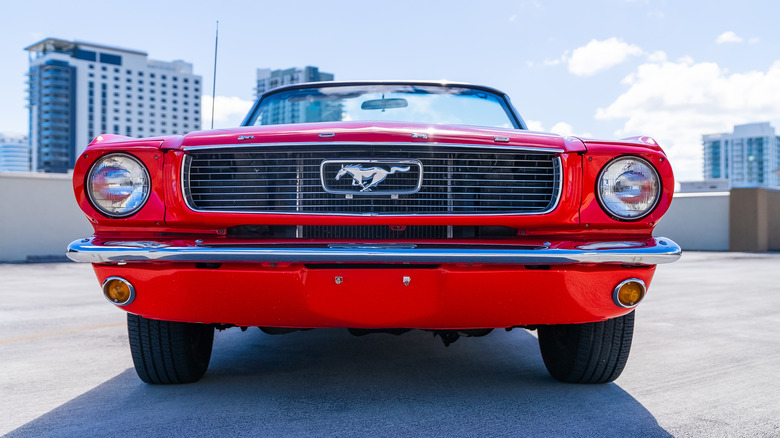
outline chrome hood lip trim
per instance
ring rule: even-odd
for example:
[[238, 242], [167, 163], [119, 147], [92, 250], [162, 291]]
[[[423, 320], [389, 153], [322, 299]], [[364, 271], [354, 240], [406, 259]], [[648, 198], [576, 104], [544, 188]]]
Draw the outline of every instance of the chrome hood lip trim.
[[470, 143], [441, 143], [433, 141], [429, 142], [377, 141], [310, 141], [308, 142], [275, 142], [261, 143], [257, 142], [249, 143], [231, 143], [212, 145], [198, 145], [184, 146], [180, 149], [186, 152], [213, 149], [242, 149], [254, 147], [303, 147], [318, 146], [323, 147], [346, 146], [367, 146], [388, 145], [392, 146], [418, 148], [424, 149], [429, 147], [462, 148], [497, 149], [515, 151], [542, 152], [559, 154], [568, 153], [564, 148], [552, 147], [509, 145], [474, 144]]
[[509, 246], [504, 249], [493, 246], [475, 245], [444, 246], [440, 248], [403, 247], [393, 246], [370, 248], [361, 245], [338, 247], [305, 247], [281, 244], [270, 246], [176, 246], [140, 244], [133, 241], [121, 242], [113, 241], [111, 245], [95, 244], [94, 237], [74, 241], [68, 247], [66, 255], [75, 262], [98, 263], [116, 263], [162, 261], [171, 262], [292, 262], [311, 263], [318, 262], [339, 263], [417, 263], [536, 264], [609, 263], [636, 265], [653, 265], [673, 262], [681, 257], [681, 247], [671, 240], [663, 237], [653, 238], [653, 243], [641, 246], [631, 245], [627, 247], [621, 242], [599, 242], [605, 249], [561, 249], [545, 247]]

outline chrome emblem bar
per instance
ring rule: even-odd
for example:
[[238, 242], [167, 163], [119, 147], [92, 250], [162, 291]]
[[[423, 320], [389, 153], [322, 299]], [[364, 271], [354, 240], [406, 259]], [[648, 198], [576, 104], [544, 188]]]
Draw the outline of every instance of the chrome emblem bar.
[[[387, 160], [367, 159], [365, 160], [324, 160], [320, 167], [321, 180], [323, 188], [327, 193], [353, 195], [387, 195], [391, 196], [416, 193], [421, 189], [423, 172], [422, 163], [418, 160]], [[351, 177], [351, 185], [337, 182], [343, 178], [346, 180]], [[387, 180], [389, 188], [380, 187], [378, 186]], [[401, 178], [392, 178], [393, 175], [408, 174]]]

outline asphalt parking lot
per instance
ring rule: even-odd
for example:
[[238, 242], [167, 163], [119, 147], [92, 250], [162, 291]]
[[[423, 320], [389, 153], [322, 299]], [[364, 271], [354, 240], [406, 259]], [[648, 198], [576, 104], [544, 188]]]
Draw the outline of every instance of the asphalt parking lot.
[[677, 263], [660, 266], [645, 302], [639, 307], [632, 354], [623, 375], [612, 385], [572, 385], [555, 382], [544, 369], [534, 335], [523, 330], [495, 331], [487, 337], [463, 339], [447, 348], [429, 333], [415, 332], [403, 336], [379, 335], [352, 337], [344, 330], [316, 330], [281, 336], [266, 335], [256, 329], [217, 332], [210, 370], [199, 384], [150, 387], [136, 377], [127, 344], [123, 313], [105, 302], [90, 266], [76, 263], [0, 265], [0, 433], [11, 437], [134, 436], [442, 436], [631, 436], [780, 437], [780, 254], [688, 253]]

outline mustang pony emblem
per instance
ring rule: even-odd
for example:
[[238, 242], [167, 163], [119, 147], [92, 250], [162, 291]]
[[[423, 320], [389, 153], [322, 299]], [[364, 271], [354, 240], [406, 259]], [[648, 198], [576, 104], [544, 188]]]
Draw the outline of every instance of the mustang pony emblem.
[[410, 166], [403, 167], [399, 166], [393, 166], [388, 170], [381, 167], [376, 167], [364, 168], [357, 164], [343, 165], [334, 179], [338, 180], [343, 176], [348, 174], [353, 178], [352, 185], [361, 187], [360, 192], [366, 192], [371, 191], [371, 187], [375, 187], [385, 179], [389, 175], [399, 172], [409, 172]]

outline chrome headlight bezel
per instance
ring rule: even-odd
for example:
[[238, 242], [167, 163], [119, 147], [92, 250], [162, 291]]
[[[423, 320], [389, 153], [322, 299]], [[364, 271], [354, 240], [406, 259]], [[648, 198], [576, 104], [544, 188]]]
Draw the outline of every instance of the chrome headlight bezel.
[[[131, 154], [118, 152], [106, 154], [97, 159], [91, 166], [85, 178], [85, 191], [90, 204], [103, 215], [110, 218], [125, 218], [133, 215], [143, 208], [151, 194], [151, 180], [149, 172], [144, 162]], [[125, 166], [113, 164], [114, 166], [131, 174], [131, 178], [137, 180], [132, 182], [131, 194], [125, 197], [131, 201], [131, 205], [124, 207], [110, 207], [112, 201], [105, 199], [101, 199], [97, 196], [94, 181], [97, 172], [103, 169], [108, 162], [119, 159], [124, 160]], [[141, 196], [137, 194], [139, 188]]]
[[[599, 204], [603, 210], [613, 218], [623, 221], [636, 221], [646, 217], [654, 211], [660, 200], [662, 192], [662, 182], [659, 174], [656, 168], [647, 160], [637, 156], [631, 155], [623, 155], [615, 158], [609, 161], [600, 171], [596, 183], [595, 190]], [[616, 206], [615, 197], [612, 199], [605, 199], [606, 195], [603, 192], [604, 177], [616, 166], [627, 165], [631, 160], [637, 165], [646, 168], [648, 176], [654, 190], [652, 202], [647, 203], [646, 207], [642, 209], [633, 210], [625, 208], [621, 210], [610, 208]], [[629, 171], [624, 171], [618, 177], [625, 175]], [[617, 202], [622, 202], [618, 198]]]

